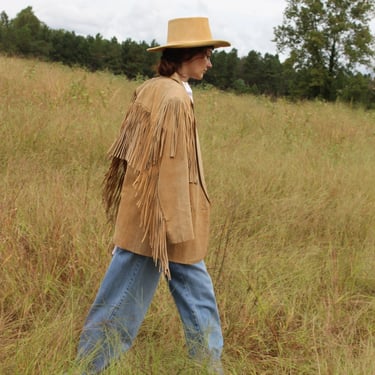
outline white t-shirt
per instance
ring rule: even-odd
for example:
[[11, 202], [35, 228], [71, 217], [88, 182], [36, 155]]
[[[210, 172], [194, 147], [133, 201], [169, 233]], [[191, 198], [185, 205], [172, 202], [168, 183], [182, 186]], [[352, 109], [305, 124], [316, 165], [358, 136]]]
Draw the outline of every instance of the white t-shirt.
[[188, 82], [182, 81], [183, 84], [187, 92], [190, 97], [192, 102], [193, 102], [193, 95], [192, 90]]

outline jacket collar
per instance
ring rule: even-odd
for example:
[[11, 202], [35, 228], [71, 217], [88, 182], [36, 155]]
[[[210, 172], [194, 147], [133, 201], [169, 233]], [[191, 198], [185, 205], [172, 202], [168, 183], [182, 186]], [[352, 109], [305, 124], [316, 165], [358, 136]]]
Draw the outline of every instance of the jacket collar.
[[177, 72], [173, 73], [169, 78], [170, 78], [174, 80], [180, 84], [183, 85], [182, 82], [181, 78], [180, 77]]

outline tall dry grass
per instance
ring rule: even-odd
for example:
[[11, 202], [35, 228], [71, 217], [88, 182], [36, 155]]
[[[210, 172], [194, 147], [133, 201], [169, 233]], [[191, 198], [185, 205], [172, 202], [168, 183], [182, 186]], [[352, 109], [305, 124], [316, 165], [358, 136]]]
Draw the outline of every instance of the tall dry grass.
[[[195, 90], [195, 100], [207, 181], [213, 205], [210, 251], [207, 261], [216, 289], [225, 338], [224, 364], [228, 374], [375, 374], [375, 278], [374, 274], [375, 258], [375, 114], [337, 104], [311, 103], [294, 104], [249, 96], [240, 97], [210, 89]], [[107, 166], [106, 151], [117, 133], [136, 83], [104, 73], [93, 74], [80, 70], [28, 60], [0, 57], [0, 261], [1, 267], [0, 314], [0, 373], [5, 375], [52, 374], [73, 373], [77, 341], [85, 317], [109, 261], [111, 229], [105, 221], [100, 195], [101, 182]], [[108, 370], [107, 374], [202, 374], [202, 370], [187, 360], [179, 318], [163, 281], [132, 350]]]

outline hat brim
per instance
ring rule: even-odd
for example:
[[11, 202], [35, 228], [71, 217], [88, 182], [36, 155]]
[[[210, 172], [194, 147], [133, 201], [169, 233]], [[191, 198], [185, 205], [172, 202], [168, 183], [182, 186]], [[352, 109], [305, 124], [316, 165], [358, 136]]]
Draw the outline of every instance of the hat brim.
[[162, 51], [169, 48], [189, 48], [211, 46], [215, 48], [223, 47], [227, 47], [231, 45], [229, 42], [221, 40], [208, 40], [202, 41], [183, 42], [179, 43], [180, 42], [176, 42], [160, 46], [149, 48], [146, 50], [149, 52], [155, 52]]

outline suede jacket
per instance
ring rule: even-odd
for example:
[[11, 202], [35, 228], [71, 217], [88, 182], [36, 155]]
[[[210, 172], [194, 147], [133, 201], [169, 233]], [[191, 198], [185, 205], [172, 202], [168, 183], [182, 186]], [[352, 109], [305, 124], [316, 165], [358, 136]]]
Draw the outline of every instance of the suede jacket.
[[205, 183], [199, 142], [193, 104], [177, 74], [170, 77], [159, 77], [148, 80], [136, 89], [128, 111], [123, 122], [119, 136], [108, 152], [113, 162], [106, 176], [104, 195], [108, 213], [113, 212], [115, 219], [114, 244], [135, 253], [151, 257], [169, 277], [168, 261], [187, 264], [193, 264], [203, 259], [207, 252], [209, 232], [210, 203]]

